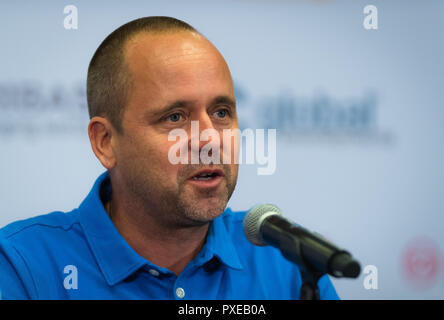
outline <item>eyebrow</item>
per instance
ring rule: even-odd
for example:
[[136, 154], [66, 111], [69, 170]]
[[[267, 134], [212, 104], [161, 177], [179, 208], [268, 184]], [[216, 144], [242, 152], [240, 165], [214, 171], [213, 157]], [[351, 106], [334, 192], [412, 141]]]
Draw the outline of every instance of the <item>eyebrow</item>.
[[179, 108], [186, 107], [186, 106], [194, 103], [194, 101], [181, 100], [177, 100], [163, 108], [156, 110], [148, 110], [146, 113], [147, 115], [152, 116], [159, 116], [167, 113], [171, 111]]
[[218, 96], [211, 101], [211, 105], [222, 104], [226, 104], [230, 106], [231, 107], [236, 108], [236, 101], [230, 97], [225, 95], [220, 95], [222, 96]]
[[[158, 110], [148, 110], [146, 113], [147, 116], [158, 116], [162, 115], [179, 108], [183, 108], [194, 104], [197, 102], [194, 100], [177, 100]], [[220, 95], [220, 96], [215, 97], [210, 103], [211, 106], [219, 104], [225, 104], [235, 109], [236, 108], [236, 104], [235, 100], [228, 96], [224, 95]]]

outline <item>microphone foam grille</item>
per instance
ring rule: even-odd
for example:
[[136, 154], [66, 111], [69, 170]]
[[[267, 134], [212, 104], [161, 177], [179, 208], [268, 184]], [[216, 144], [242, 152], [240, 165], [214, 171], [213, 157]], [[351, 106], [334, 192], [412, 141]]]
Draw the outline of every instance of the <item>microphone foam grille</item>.
[[263, 240], [260, 232], [260, 228], [265, 218], [271, 215], [281, 215], [281, 210], [276, 206], [272, 204], [265, 204], [254, 207], [246, 216], [243, 221], [244, 232], [248, 240], [254, 244], [260, 246], [265, 246], [266, 244]]

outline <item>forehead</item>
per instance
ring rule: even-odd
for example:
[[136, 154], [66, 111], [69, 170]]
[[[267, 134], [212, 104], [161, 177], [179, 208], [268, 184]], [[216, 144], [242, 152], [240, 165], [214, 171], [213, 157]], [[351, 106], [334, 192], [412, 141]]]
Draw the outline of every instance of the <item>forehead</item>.
[[150, 101], [150, 106], [155, 108], [178, 99], [185, 100], [214, 99], [215, 96], [233, 96], [233, 86], [231, 76], [227, 65], [221, 54], [209, 41], [199, 34], [188, 32], [177, 32], [165, 34], [139, 34], [129, 41], [125, 49], [125, 59], [131, 74], [133, 85], [132, 93], [134, 104], [147, 106], [145, 101]]
[[132, 74], [138, 78], [143, 78], [143, 76], [164, 76], [173, 75], [181, 71], [181, 68], [188, 68], [197, 73], [203, 69], [210, 70], [220, 68], [219, 72], [224, 71], [229, 71], [222, 56], [216, 48], [206, 39], [202, 36], [196, 33], [187, 31], [179, 31], [181, 32], [154, 34], [142, 33], [137, 35], [130, 39], [125, 47], [125, 60]]

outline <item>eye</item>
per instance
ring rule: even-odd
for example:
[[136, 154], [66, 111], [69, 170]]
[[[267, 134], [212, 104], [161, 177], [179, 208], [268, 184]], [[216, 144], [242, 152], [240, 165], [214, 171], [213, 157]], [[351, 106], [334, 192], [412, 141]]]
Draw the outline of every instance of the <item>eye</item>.
[[182, 115], [178, 113], [176, 113], [169, 115], [167, 118], [167, 120], [169, 120], [173, 122], [177, 122], [181, 119]]
[[221, 109], [217, 111], [214, 114], [219, 118], [225, 118], [228, 112], [226, 109]]

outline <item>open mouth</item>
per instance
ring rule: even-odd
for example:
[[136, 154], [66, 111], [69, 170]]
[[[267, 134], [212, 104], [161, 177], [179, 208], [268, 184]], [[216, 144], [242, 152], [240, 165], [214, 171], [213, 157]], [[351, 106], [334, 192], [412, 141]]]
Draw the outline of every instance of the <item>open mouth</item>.
[[212, 174], [203, 174], [198, 176], [194, 176], [193, 179], [194, 180], [201, 180], [205, 181], [206, 180], [210, 180], [217, 176], [218, 175], [214, 174], [210, 173]]
[[223, 176], [223, 172], [220, 170], [201, 170], [195, 174], [190, 178], [191, 180], [200, 181], [209, 181]]

